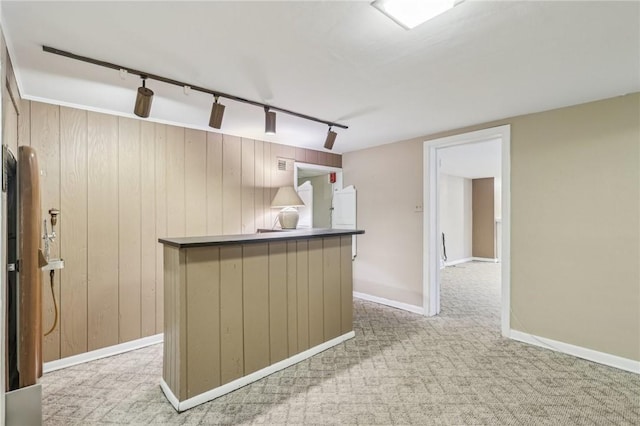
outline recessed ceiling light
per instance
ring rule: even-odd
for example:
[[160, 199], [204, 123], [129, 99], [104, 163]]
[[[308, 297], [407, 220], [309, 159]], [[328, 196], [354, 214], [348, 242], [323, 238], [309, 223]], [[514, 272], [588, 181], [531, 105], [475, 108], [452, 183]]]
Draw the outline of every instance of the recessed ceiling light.
[[411, 29], [444, 12], [452, 8], [463, 0], [375, 0], [370, 4], [394, 21], [406, 29]]

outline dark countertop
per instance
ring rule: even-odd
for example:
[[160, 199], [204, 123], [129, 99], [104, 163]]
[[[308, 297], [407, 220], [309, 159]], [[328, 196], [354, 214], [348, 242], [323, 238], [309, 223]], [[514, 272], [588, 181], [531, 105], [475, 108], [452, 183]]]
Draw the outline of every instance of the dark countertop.
[[177, 238], [161, 238], [157, 240], [161, 243], [170, 246], [182, 248], [229, 245], [253, 243], [260, 243], [293, 240], [321, 238], [325, 237], [342, 236], [364, 234], [364, 230], [321, 229], [306, 229], [304, 230], [296, 230], [277, 232], [270, 232], [250, 234], [212, 236], [187, 237]]

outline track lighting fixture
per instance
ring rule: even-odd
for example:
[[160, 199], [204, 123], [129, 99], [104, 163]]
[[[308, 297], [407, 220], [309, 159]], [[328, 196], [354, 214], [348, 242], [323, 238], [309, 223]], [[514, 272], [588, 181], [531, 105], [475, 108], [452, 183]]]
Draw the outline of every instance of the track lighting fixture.
[[143, 118], [149, 117], [152, 102], [154, 93], [144, 85], [147, 78], [183, 88], [185, 95], [189, 95], [193, 90], [215, 96], [210, 117], [209, 126], [220, 130], [224, 113], [225, 107], [217, 101], [220, 97], [257, 107], [263, 107], [265, 111], [265, 134], [276, 134], [276, 111], [307, 120], [325, 124], [330, 127], [325, 142], [325, 149], [332, 149], [337, 134], [332, 131], [332, 126], [348, 130], [348, 126], [332, 122], [271, 105], [226, 93], [216, 91], [158, 75], [108, 62], [79, 55], [47, 46], [42, 46], [43, 51], [57, 55], [115, 70], [119, 72], [121, 78], [125, 79], [128, 74], [134, 74], [142, 78], [142, 86], [138, 88], [134, 110], [134, 114]]
[[134, 114], [140, 117], [144, 118], [148, 118], [150, 114], [150, 111], [153, 98], [154, 92], [146, 87], [145, 83], [147, 76], [141, 76], [142, 80], [142, 86], [138, 88], [136, 100], [134, 108]]
[[209, 126], [216, 129], [220, 129], [221, 127], [223, 117], [225, 108], [226, 107], [218, 102], [219, 96], [215, 94], [214, 99], [214, 103], [213, 103], [209, 122]]
[[272, 111], [270, 111], [270, 107], [266, 106], [264, 107], [265, 113], [265, 133], [271, 135], [277, 134], [276, 133], [276, 113]]
[[336, 137], [337, 137], [337, 133], [333, 131], [331, 126], [329, 126], [329, 128], [326, 139], [324, 144], [324, 148], [328, 150], [332, 150]]

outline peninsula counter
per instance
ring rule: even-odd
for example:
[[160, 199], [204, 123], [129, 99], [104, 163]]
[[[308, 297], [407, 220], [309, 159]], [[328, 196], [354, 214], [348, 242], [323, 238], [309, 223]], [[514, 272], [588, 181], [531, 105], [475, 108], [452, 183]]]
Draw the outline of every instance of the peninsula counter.
[[352, 322], [352, 235], [365, 233], [360, 230], [313, 229], [258, 234], [158, 239], [164, 246], [164, 342], [162, 390], [177, 411], [183, 411], [218, 397], [332, 347], [354, 336]]

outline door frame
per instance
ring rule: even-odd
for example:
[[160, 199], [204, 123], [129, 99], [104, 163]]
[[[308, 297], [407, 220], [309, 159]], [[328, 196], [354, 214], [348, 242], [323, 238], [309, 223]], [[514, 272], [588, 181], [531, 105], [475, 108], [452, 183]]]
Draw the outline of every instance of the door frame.
[[510, 204], [510, 150], [511, 144], [510, 124], [431, 140], [423, 142], [423, 204], [428, 207], [423, 218], [423, 304], [425, 315], [430, 316], [438, 315], [440, 308], [439, 228], [439, 208], [438, 204], [439, 184], [438, 149], [499, 139], [502, 141], [501, 158], [502, 181], [501, 196], [502, 243], [501, 276], [501, 332], [504, 337], [510, 337], [510, 292], [511, 288], [510, 277], [510, 230], [511, 217]]
[[[334, 192], [343, 189], [343, 169], [337, 167], [321, 165], [299, 162], [295, 161], [294, 164], [294, 172], [293, 181], [295, 187], [297, 192], [298, 185], [299, 173], [299, 169], [303, 169], [319, 171], [327, 174], [332, 173], [336, 173], [336, 181], [333, 185], [332, 188]], [[355, 235], [354, 240], [355, 242]], [[313, 222], [312, 225], [313, 228]]]
[[336, 189], [340, 190], [343, 186], [342, 181], [342, 175], [343, 169], [336, 167], [321, 165], [299, 162], [295, 161], [294, 164], [294, 177], [293, 175], [294, 188], [297, 188], [298, 184], [298, 179], [299, 169], [307, 169], [320, 171], [328, 173], [336, 173], [336, 182], [334, 185], [334, 190]]

